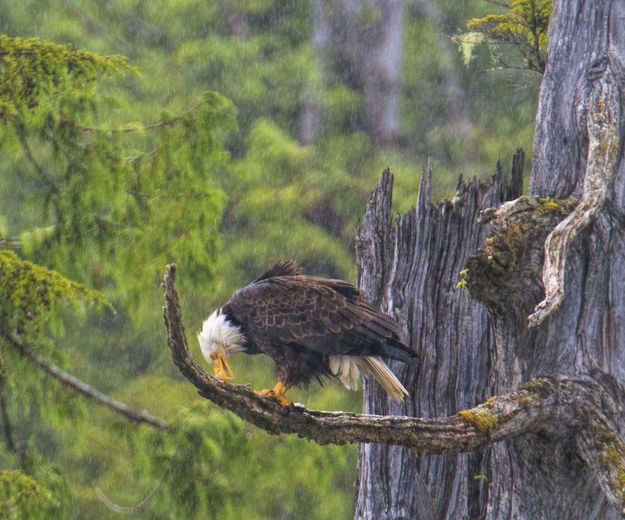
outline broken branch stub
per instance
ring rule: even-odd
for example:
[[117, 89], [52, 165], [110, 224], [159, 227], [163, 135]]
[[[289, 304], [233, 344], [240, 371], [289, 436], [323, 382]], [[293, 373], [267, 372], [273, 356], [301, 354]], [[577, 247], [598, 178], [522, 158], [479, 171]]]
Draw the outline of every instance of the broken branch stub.
[[567, 258], [574, 240], [588, 227], [610, 217], [606, 202], [618, 168], [620, 144], [620, 131], [622, 127], [621, 111], [624, 75], [621, 64], [616, 56], [608, 53], [593, 65], [588, 74], [589, 85], [588, 92], [583, 93], [583, 102], [576, 107], [578, 121], [585, 121], [588, 149], [581, 199], [574, 210], [549, 234], [545, 241], [545, 259], [542, 274], [545, 296], [528, 318], [530, 327], [537, 327], [559, 308], [565, 296], [565, 275], [567, 267]]

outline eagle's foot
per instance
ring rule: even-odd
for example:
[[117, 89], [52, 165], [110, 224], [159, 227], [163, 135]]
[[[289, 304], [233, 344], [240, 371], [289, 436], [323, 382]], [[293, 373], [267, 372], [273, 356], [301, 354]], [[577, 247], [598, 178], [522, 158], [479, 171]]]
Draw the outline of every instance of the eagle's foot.
[[265, 389], [255, 392], [264, 397], [276, 400], [280, 404], [285, 407], [294, 403], [287, 398], [285, 394], [288, 389], [288, 386], [281, 382], [277, 382], [273, 389]]

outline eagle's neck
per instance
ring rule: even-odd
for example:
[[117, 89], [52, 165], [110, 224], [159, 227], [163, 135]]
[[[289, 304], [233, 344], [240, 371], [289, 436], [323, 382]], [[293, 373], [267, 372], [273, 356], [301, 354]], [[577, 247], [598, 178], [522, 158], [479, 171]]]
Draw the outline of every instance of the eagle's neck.
[[198, 335], [198, 339], [203, 353], [209, 352], [220, 346], [230, 353], [245, 351], [245, 347], [246, 339], [239, 326], [232, 322], [227, 313], [223, 312], [223, 308], [219, 308], [212, 313], [203, 323], [201, 331]]

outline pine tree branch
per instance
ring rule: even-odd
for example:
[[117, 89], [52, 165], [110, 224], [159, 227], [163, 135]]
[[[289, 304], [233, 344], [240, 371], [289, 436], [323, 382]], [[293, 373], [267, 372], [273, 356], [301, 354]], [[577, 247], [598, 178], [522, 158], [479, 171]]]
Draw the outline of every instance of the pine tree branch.
[[38, 354], [33, 346], [22, 342], [18, 339], [2, 332], [2, 338], [20, 354], [32, 361], [62, 384], [68, 387], [99, 404], [103, 405], [120, 415], [135, 423], [143, 423], [160, 430], [168, 431], [171, 427], [166, 421], [150, 414], [143, 410], [136, 410], [123, 403], [96, 389], [75, 376], [65, 371], [48, 361]]
[[172, 126], [182, 121], [184, 117], [194, 112], [204, 104], [203, 102], [199, 102], [187, 109], [179, 115], [168, 119], [145, 125], [121, 127], [116, 128], [102, 129], [82, 125], [75, 121], [67, 115], [61, 114], [61, 122], [79, 131], [86, 133], [114, 133], [121, 134], [134, 133], [140, 131], [146, 131], [155, 130]]
[[615, 391], [593, 381], [552, 378], [533, 379], [517, 391], [489, 398], [485, 403], [449, 417], [428, 419], [400, 416], [383, 416], [310, 410], [300, 405], [282, 406], [273, 400], [260, 396], [247, 386], [229, 384], [209, 375], [191, 358], [184, 330], [178, 296], [175, 284], [176, 265], [169, 264], [164, 276], [165, 299], [164, 314], [168, 345], [174, 362], [181, 372], [198, 390], [201, 395], [262, 429], [274, 434], [293, 433], [321, 444], [378, 443], [409, 447], [422, 454], [460, 453], [484, 449], [496, 443], [524, 435], [539, 433], [556, 437], [572, 447], [591, 469], [610, 501], [622, 508], [625, 504], [625, 494], [620, 480], [625, 477], [625, 444], [607, 413], [618, 414], [617, 397], [610, 399]]
[[60, 193], [60, 189], [53, 179], [47, 175], [43, 168], [35, 158], [29, 145], [26, 137], [26, 133], [22, 122], [15, 123], [15, 128], [17, 137], [25, 157], [31, 165], [35, 173], [40, 179], [53, 193], [58, 194]]

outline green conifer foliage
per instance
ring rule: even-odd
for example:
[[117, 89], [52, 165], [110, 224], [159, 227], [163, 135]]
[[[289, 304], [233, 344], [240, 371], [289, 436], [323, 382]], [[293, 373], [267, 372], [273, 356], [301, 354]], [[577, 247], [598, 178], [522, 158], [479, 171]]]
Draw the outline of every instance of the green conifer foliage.
[[0, 517], [9, 520], [17, 520], [25, 518], [35, 518], [43, 516], [47, 514], [53, 514], [54, 508], [58, 504], [49, 489], [39, 484], [29, 476], [17, 470], [0, 470]]
[[[235, 127], [235, 107], [217, 93], [205, 93], [194, 106], [179, 114], [160, 113], [157, 120], [148, 124], [110, 124], [111, 103], [96, 91], [96, 85], [133, 70], [122, 56], [103, 56], [40, 40], [0, 37], [0, 153], [11, 159], [0, 184], [18, 203], [10, 213], [0, 218], [0, 300], [0, 402], [6, 451], [0, 454], [0, 463], [9, 467], [15, 463], [28, 473], [3, 472], [5, 496], [0, 496], [0, 506], [10, 511], [33, 511], [33, 518], [44, 517], [50, 507], [60, 516], [76, 515], [75, 507], [90, 507], [64, 482], [68, 471], [93, 479], [104, 462], [93, 455], [91, 443], [75, 446], [71, 459], [63, 447], [87, 417], [68, 384], [49, 381], [36, 366], [39, 359], [65, 364], [58, 340], [66, 332], [62, 318], [71, 318], [70, 333], [81, 330], [79, 302], [94, 303], [107, 315], [114, 316], [102, 293], [61, 275], [50, 266], [101, 290], [116, 304], [117, 313], [132, 320], [151, 315], [150, 329], [159, 318], [159, 276], [166, 262], [176, 261], [194, 283], [211, 284], [219, 240], [218, 228], [226, 196], [211, 180], [217, 169], [223, 168], [230, 158], [221, 145], [226, 134]], [[82, 426], [82, 433], [101, 440], [105, 453], [120, 440], [92, 426]], [[82, 333], [88, 332], [93, 338], [105, 335], [92, 318]], [[72, 368], [80, 368], [84, 354], [71, 348]], [[65, 461], [61, 470], [50, 468], [45, 460]], [[110, 427], [104, 419], [99, 427]]]
[[473, 54], [473, 48], [477, 45], [487, 45], [497, 66], [505, 68], [516, 66], [517, 59], [508, 52], [510, 46], [521, 55], [521, 66], [539, 73], [543, 74], [546, 61], [547, 29], [552, 8], [552, 0], [510, 0], [506, 2], [491, 2], [503, 8], [500, 13], [492, 13], [482, 17], [468, 19], [466, 25], [470, 32], [458, 36], [456, 40], [460, 47], [466, 63], [470, 61]]
[[0, 249], [0, 333], [5, 335], [10, 334], [15, 334], [31, 341], [39, 338], [45, 321], [59, 304], [59, 299], [64, 298], [71, 302], [84, 301], [101, 305], [105, 303], [103, 295], [98, 292], [87, 289], [82, 285], [66, 278], [57, 272], [31, 262], [22, 260], [12, 251]]
[[161, 120], [147, 125], [136, 123], [114, 128], [100, 123], [106, 114], [106, 107], [99, 106], [93, 82], [103, 77], [131, 70], [124, 57], [99, 55], [33, 39], [25, 40], [3, 36], [0, 40], [0, 51], [6, 72], [0, 90], [6, 153], [15, 142], [22, 152], [13, 175], [27, 177], [30, 202], [40, 211], [38, 224], [22, 231], [21, 240], [24, 253], [43, 264], [62, 266], [74, 276], [98, 287], [122, 287], [126, 307], [136, 313], [141, 312], [142, 292], [156, 285], [163, 264], [176, 260], [198, 281], [210, 281], [219, 239], [217, 229], [225, 200], [224, 194], [211, 182], [211, 174], [229, 160], [221, 142], [225, 132], [234, 127], [234, 108], [226, 99], [215, 93], [204, 94], [196, 105], [179, 115], [161, 114]]
[[101, 56], [91, 52], [80, 50], [73, 50], [68, 47], [36, 38], [22, 39], [0, 34], [0, 121], [6, 124], [37, 107], [44, 100], [48, 100], [69, 90], [79, 91], [87, 88], [103, 75], [135, 70], [129, 66], [125, 57], [117, 55]]
[[[18, 313], [11, 278], [0, 278], [0, 316], [13, 332], [24, 328], [42, 356], [135, 408], [148, 410], [174, 425], [168, 434], [135, 426], [95, 405], [87, 405], [12, 349], [6, 348], [0, 387], [15, 435], [29, 456], [24, 466], [0, 433], [0, 466], [20, 468], [49, 490], [58, 503], [31, 514], [31, 518], [110, 518], [116, 506], [103, 500], [102, 495], [144, 518], [349, 518], [355, 473], [355, 447], [321, 447], [297, 438], [267, 436], [200, 399], [191, 386], [181, 381], [166, 352], [161, 321], [160, 275], [166, 262], [176, 261], [190, 344], [199, 359], [194, 333], [205, 315], [278, 259], [293, 255], [310, 271], [354, 280], [352, 233], [380, 171], [390, 165], [395, 175], [395, 202], [401, 212], [410, 210], [427, 156], [434, 160], [434, 198], [453, 193], [459, 171], [468, 176], [489, 174], [495, 161], [522, 145], [530, 150], [535, 91], [510, 87], [503, 74], [474, 74], [461, 66], [445, 35], [455, 33], [469, 15], [479, 20], [492, 5], [481, 0], [428, 2], [441, 17], [426, 18], [425, 3], [406, 3], [401, 141], [396, 149], [376, 150], [369, 135], [353, 127], [363, 97], [346, 82], [343, 69], [329, 70], [314, 41], [313, 2], [284, 0], [205, 1], [201, 0], [59, 0], [0, 0], [3, 29], [13, 35], [36, 35], [68, 45], [4, 36], [0, 41], [0, 246], [14, 250], [0, 257], [7, 272], [19, 266], [23, 277], [31, 268], [39, 273], [20, 298], [27, 304]], [[463, 139], [445, 137], [449, 98], [438, 88], [450, 72], [466, 94], [467, 133]], [[358, 410], [361, 396], [331, 384], [293, 394], [312, 408]], [[116, 309], [79, 303], [99, 300], [85, 288], [66, 295], [60, 277], [52, 306], [46, 308], [31, 290], [42, 280], [52, 285], [52, 270], [101, 291]], [[272, 363], [260, 356], [233, 357], [239, 381], [260, 388], [274, 385]], [[301, 113], [310, 103], [319, 109], [319, 133], [313, 145], [297, 143]], [[141, 76], [123, 57], [101, 55], [120, 52], [141, 68]], [[486, 53], [475, 53], [476, 64], [485, 65]]]

